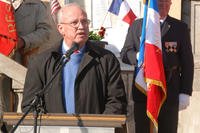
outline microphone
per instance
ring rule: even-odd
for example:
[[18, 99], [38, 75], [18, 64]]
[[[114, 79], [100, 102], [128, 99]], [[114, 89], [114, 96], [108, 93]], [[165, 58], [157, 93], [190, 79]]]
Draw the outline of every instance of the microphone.
[[59, 69], [60, 65], [61, 67], [64, 60], [66, 62], [64, 64], [70, 60], [70, 56], [77, 50], [79, 49], [79, 47], [78, 43], [74, 42], [73, 41], [72, 46], [65, 54], [64, 53], [56, 66], [56, 69]]
[[79, 47], [78, 43], [74, 42], [73, 41], [72, 47], [63, 55], [65, 58], [69, 58], [75, 51], [79, 49]]

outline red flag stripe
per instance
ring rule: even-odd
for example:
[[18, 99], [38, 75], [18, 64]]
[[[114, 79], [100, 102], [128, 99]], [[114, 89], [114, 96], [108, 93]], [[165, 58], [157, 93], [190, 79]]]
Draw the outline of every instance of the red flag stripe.
[[162, 63], [163, 61], [162, 56], [162, 52], [159, 48], [154, 45], [146, 43], [145, 44], [145, 50], [149, 52], [144, 54], [146, 54], [145, 57], [145, 74], [146, 80], [149, 79], [148, 83], [149, 83], [151, 78], [154, 84], [159, 86], [163, 88], [166, 88], [165, 76], [162, 75], [165, 75], [163, 63]]
[[132, 10], [128, 10], [130, 11], [124, 16], [123, 21], [127, 22], [128, 24], [132, 24], [135, 19], [137, 18], [135, 14], [134, 14]]

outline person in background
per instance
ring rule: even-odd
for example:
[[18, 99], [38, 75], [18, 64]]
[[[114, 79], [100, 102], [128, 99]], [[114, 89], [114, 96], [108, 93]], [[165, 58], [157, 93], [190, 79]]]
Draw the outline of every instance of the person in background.
[[62, 35], [63, 39], [55, 45], [56, 46], [36, 56], [29, 64], [24, 88], [22, 104], [22, 111], [25, 112], [29, 107], [32, 100], [37, 92], [41, 91], [57, 69], [61, 57], [74, 47], [74, 43], [78, 44], [79, 50], [75, 52], [70, 56], [70, 60], [64, 66], [49, 86], [47, 87], [45, 92], [42, 96], [42, 105], [46, 113], [65, 113], [72, 114], [76, 113], [87, 114], [126, 114], [126, 100], [124, 83], [121, 77], [120, 65], [113, 53], [100, 47], [94, 43], [88, 40], [89, 28], [89, 21], [86, 13], [77, 3], [72, 3], [64, 6], [59, 10], [57, 16], [58, 22], [57, 27], [60, 34]]
[[18, 38], [17, 51], [15, 54], [15, 60], [16, 60], [21, 63], [25, 66], [27, 66], [28, 60], [35, 54], [39, 52], [39, 47], [45, 44], [50, 38], [50, 33], [52, 28], [51, 25], [50, 18], [47, 12], [47, 8], [41, 0], [16, 0], [13, 2], [13, 6], [15, 9], [15, 15], [16, 27], [18, 35]]
[[[16, 50], [13, 57], [10, 57], [19, 63], [26, 67], [29, 61], [35, 55], [39, 52], [40, 48], [44, 45], [47, 47], [48, 40], [50, 39], [50, 34], [52, 31], [51, 21], [50, 17], [47, 12], [47, 8], [41, 0], [12, 0], [12, 4], [14, 8], [14, 13], [16, 25], [16, 28], [18, 36], [18, 40]], [[4, 111], [14, 111], [12, 105], [11, 106], [12, 98], [12, 82], [10, 78], [4, 75], [0, 75], [0, 90], [2, 94], [3, 98], [1, 98], [2, 100], [2, 107]]]
[[[167, 87], [167, 96], [166, 100], [161, 108], [160, 113], [158, 119], [158, 133], [177, 133], [178, 118], [178, 114], [179, 110], [185, 109], [189, 106], [190, 98], [192, 94], [192, 86], [193, 80], [194, 66], [192, 50], [191, 46], [190, 37], [187, 25], [183, 22], [172, 17], [168, 15], [169, 10], [172, 3], [171, 0], [158, 0], [158, 5], [160, 17], [161, 27], [161, 36], [163, 59], [164, 67], [166, 79]], [[133, 65], [137, 65], [137, 58], [139, 50], [140, 44], [140, 39], [143, 19], [138, 19], [130, 26], [123, 49], [121, 51], [121, 57], [123, 62], [129, 64]], [[146, 96], [133, 85], [134, 114], [136, 133], [149, 133], [150, 129], [150, 120], [146, 114]]]

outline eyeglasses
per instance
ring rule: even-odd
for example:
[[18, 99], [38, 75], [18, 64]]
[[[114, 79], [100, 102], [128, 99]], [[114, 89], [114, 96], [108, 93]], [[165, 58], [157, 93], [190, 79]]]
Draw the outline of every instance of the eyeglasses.
[[90, 20], [88, 19], [83, 19], [83, 20], [71, 22], [70, 23], [62, 22], [59, 24], [65, 24], [69, 25], [74, 28], [78, 28], [81, 23], [83, 26], [88, 26], [90, 24]]

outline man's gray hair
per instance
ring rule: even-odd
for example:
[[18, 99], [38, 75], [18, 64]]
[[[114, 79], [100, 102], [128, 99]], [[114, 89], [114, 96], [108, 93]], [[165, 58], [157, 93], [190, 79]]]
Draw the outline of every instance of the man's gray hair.
[[79, 8], [83, 11], [84, 11], [86, 15], [87, 15], [85, 11], [81, 6], [74, 2], [75, 3], [69, 3], [60, 8], [57, 13], [57, 18], [56, 16], [57, 22], [58, 24], [62, 23], [63, 13], [64, 8], [68, 7], [75, 6]]

